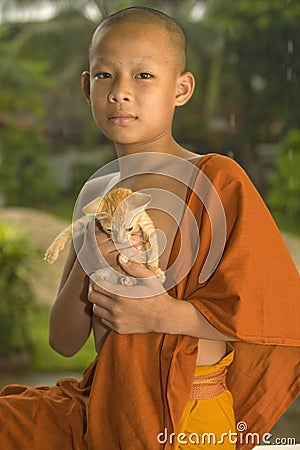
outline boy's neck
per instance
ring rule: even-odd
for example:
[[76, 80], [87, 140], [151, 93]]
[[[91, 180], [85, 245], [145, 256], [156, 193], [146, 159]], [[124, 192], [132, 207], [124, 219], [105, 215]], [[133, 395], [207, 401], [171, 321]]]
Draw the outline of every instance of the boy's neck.
[[131, 145], [125, 145], [115, 144], [116, 151], [119, 161], [119, 167], [122, 177], [126, 177], [139, 174], [160, 173], [167, 175], [181, 170], [189, 172], [186, 164], [180, 164], [180, 159], [196, 164], [201, 156], [198, 154], [188, 151], [182, 147], [171, 137], [169, 141], [163, 140], [147, 143]]
[[124, 156], [132, 155], [142, 153], [162, 153], [177, 156], [186, 159], [192, 158], [195, 154], [185, 149], [176, 142], [172, 136], [170, 137], [160, 137], [150, 142], [146, 142], [134, 144], [124, 144], [114, 143], [115, 146], [117, 157], [120, 158]]

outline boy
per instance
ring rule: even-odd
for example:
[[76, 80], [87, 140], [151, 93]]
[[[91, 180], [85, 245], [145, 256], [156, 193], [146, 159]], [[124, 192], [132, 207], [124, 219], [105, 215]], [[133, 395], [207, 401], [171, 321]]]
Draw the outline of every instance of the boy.
[[[194, 76], [185, 70], [185, 42], [182, 30], [173, 20], [156, 10], [140, 7], [123, 10], [104, 20], [94, 33], [90, 48], [90, 71], [82, 74], [82, 85], [97, 125], [114, 142], [121, 171], [114, 184], [136, 190], [150, 190], [154, 197], [159, 190], [158, 201], [149, 213], [166, 238], [160, 256], [160, 266], [166, 271], [167, 279], [163, 287], [144, 266], [128, 260], [133, 245], [138, 249], [142, 231], [136, 229], [131, 243], [120, 252], [102, 231], [89, 226], [83, 242], [74, 242], [66, 264], [57, 299], [52, 309], [50, 323], [50, 344], [61, 354], [70, 356], [80, 349], [93, 329], [98, 357], [85, 373], [82, 381], [60, 380], [55, 388], [5, 388], [0, 399], [1, 417], [1, 447], [29, 449], [54, 448], [142, 450], [208, 448], [213, 445], [223, 449], [252, 448], [257, 442], [242, 440], [240, 422], [250, 431], [262, 434], [268, 430], [299, 392], [297, 365], [299, 361], [299, 341], [295, 299], [299, 297], [299, 276], [269, 214], [248, 178], [235, 162], [217, 155], [200, 156], [187, 151], [175, 142], [172, 136], [172, 123], [175, 107], [185, 105], [194, 91]], [[100, 265], [114, 265], [118, 261], [128, 274], [141, 278], [138, 286], [114, 286], [107, 281], [94, 281], [93, 273]], [[86, 184], [79, 199], [80, 206], [93, 198], [96, 191], [110, 189], [113, 178], [103, 176]], [[193, 225], [196, 229], [201, 244], [191, 237]], [[169, 208], [179, 213], [173, 217], [166, 213]], [[279, 368], [283, 382], [277, 381]], [[230, 390], [234, 400], [235, 418]]]

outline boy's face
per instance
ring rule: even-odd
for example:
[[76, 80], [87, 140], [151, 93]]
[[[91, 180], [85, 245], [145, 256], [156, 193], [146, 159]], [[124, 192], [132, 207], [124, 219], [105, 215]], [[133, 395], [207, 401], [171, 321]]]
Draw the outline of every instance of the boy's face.
[[90, 74], [83, 74], [83, 88], [90, 101], [94, 118], [98, 126], [107, 137], [115, 143], [124, 144], [133, 144], [153, 142], [171, 133], [174, 109], [178, 102], [178, 93], [181, 87], [179, 69], [176, 65], [176, 57], [167, 42], [170, 38], [163, 28], [154, 24], [120, 23], [101, 30], [97, 34], [92, 47], [90, 57]]

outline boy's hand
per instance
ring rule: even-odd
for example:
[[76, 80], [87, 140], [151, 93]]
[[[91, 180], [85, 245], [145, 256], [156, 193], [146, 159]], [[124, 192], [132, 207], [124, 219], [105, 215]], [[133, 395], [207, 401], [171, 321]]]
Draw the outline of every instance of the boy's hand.
[[118, 252], [116, 248], [114, 243], [108, 234], [104, 233], [99, 227], [100, 226], [95, 226], [95, 231], [97, 244], [100, 252], [103, 258], [103, 267], [116, 265], [117, 258]]
[[143, 279], [140, 285], [128, 286], [116, 285], [105, 280], [91, 281], [88, 297], [89, 301], [94, 304], [93, 310], [94, 314], [100, 317], [104, 325], [113, 330], [121, 334], [126, 334], [156, 332], [172, 333], [168, 324], [173, 322], [172, 315], [176, 308], [173, 308], [180, 302], [169, 296], [157, 278], [152, 275], [154, 273], [141, 264], [130, 261], [126, 263], [122, 262], [123, 258], [119, 256], [118, 262], [128, 274]]

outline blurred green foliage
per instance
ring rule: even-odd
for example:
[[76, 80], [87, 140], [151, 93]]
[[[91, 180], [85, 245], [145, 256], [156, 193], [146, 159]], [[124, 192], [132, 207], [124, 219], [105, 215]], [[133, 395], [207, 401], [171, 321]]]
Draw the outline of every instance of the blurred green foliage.
[[45, 151], [49, 145], [43, 134], [37, 129], [30, 127], [24, 129], [13, 126], [8, 126], [1, 132], [0, 153], [1, 162], [0, 167], [0, 192], [3, 202], [7, 205], [18, 205], [34, 207], [42, 207], [57, 198], [59, 190], [57, 182], [54, 176], [48, 169], [46, 162]]
[[48, 167], [49, 143], [43, 130], [43, 125], [45, 117], [45, 107], [42, 96], [42, 91], [50, 89], [51, 85], [50, 79], [47, 75], [47, 65], [45, 61], [37, 61], [31, 58], [20, 55], [15, 41], [10, 39], [10, 34], [7, 29], [2, 29], [0, 36], [0, 52], [1, 56], [0, 75], [0, 121], [1, 125], [0, 130], [0, 188], [1, 202], [9, 205], [38, 206], [44, 204], [46, 197], [48, 202], [57, 198], [58, 190], [57, 183], [53, 174], [51, 174]]
[[30, 341], [28, 331], [28, 316], [35, 302], [33, 294], [28, 278], [30, 267], [30, 261], [35, 252], [32, 246], [28, 242], [26, 236], [11, 226], [0, 224], [0, 299], [0, 358], [12, 358], [30, 350]]
[[270, 190], [267, 200], [272, 210], [276, 213], [286, 216], [289, 221], [293, 219], [299, 223], [300, 217], [300, 135], [300, 131], [294, 130], [289, 132], [281, 144], [279, 153], [276, 160], [275, 169], [270, 178]]

